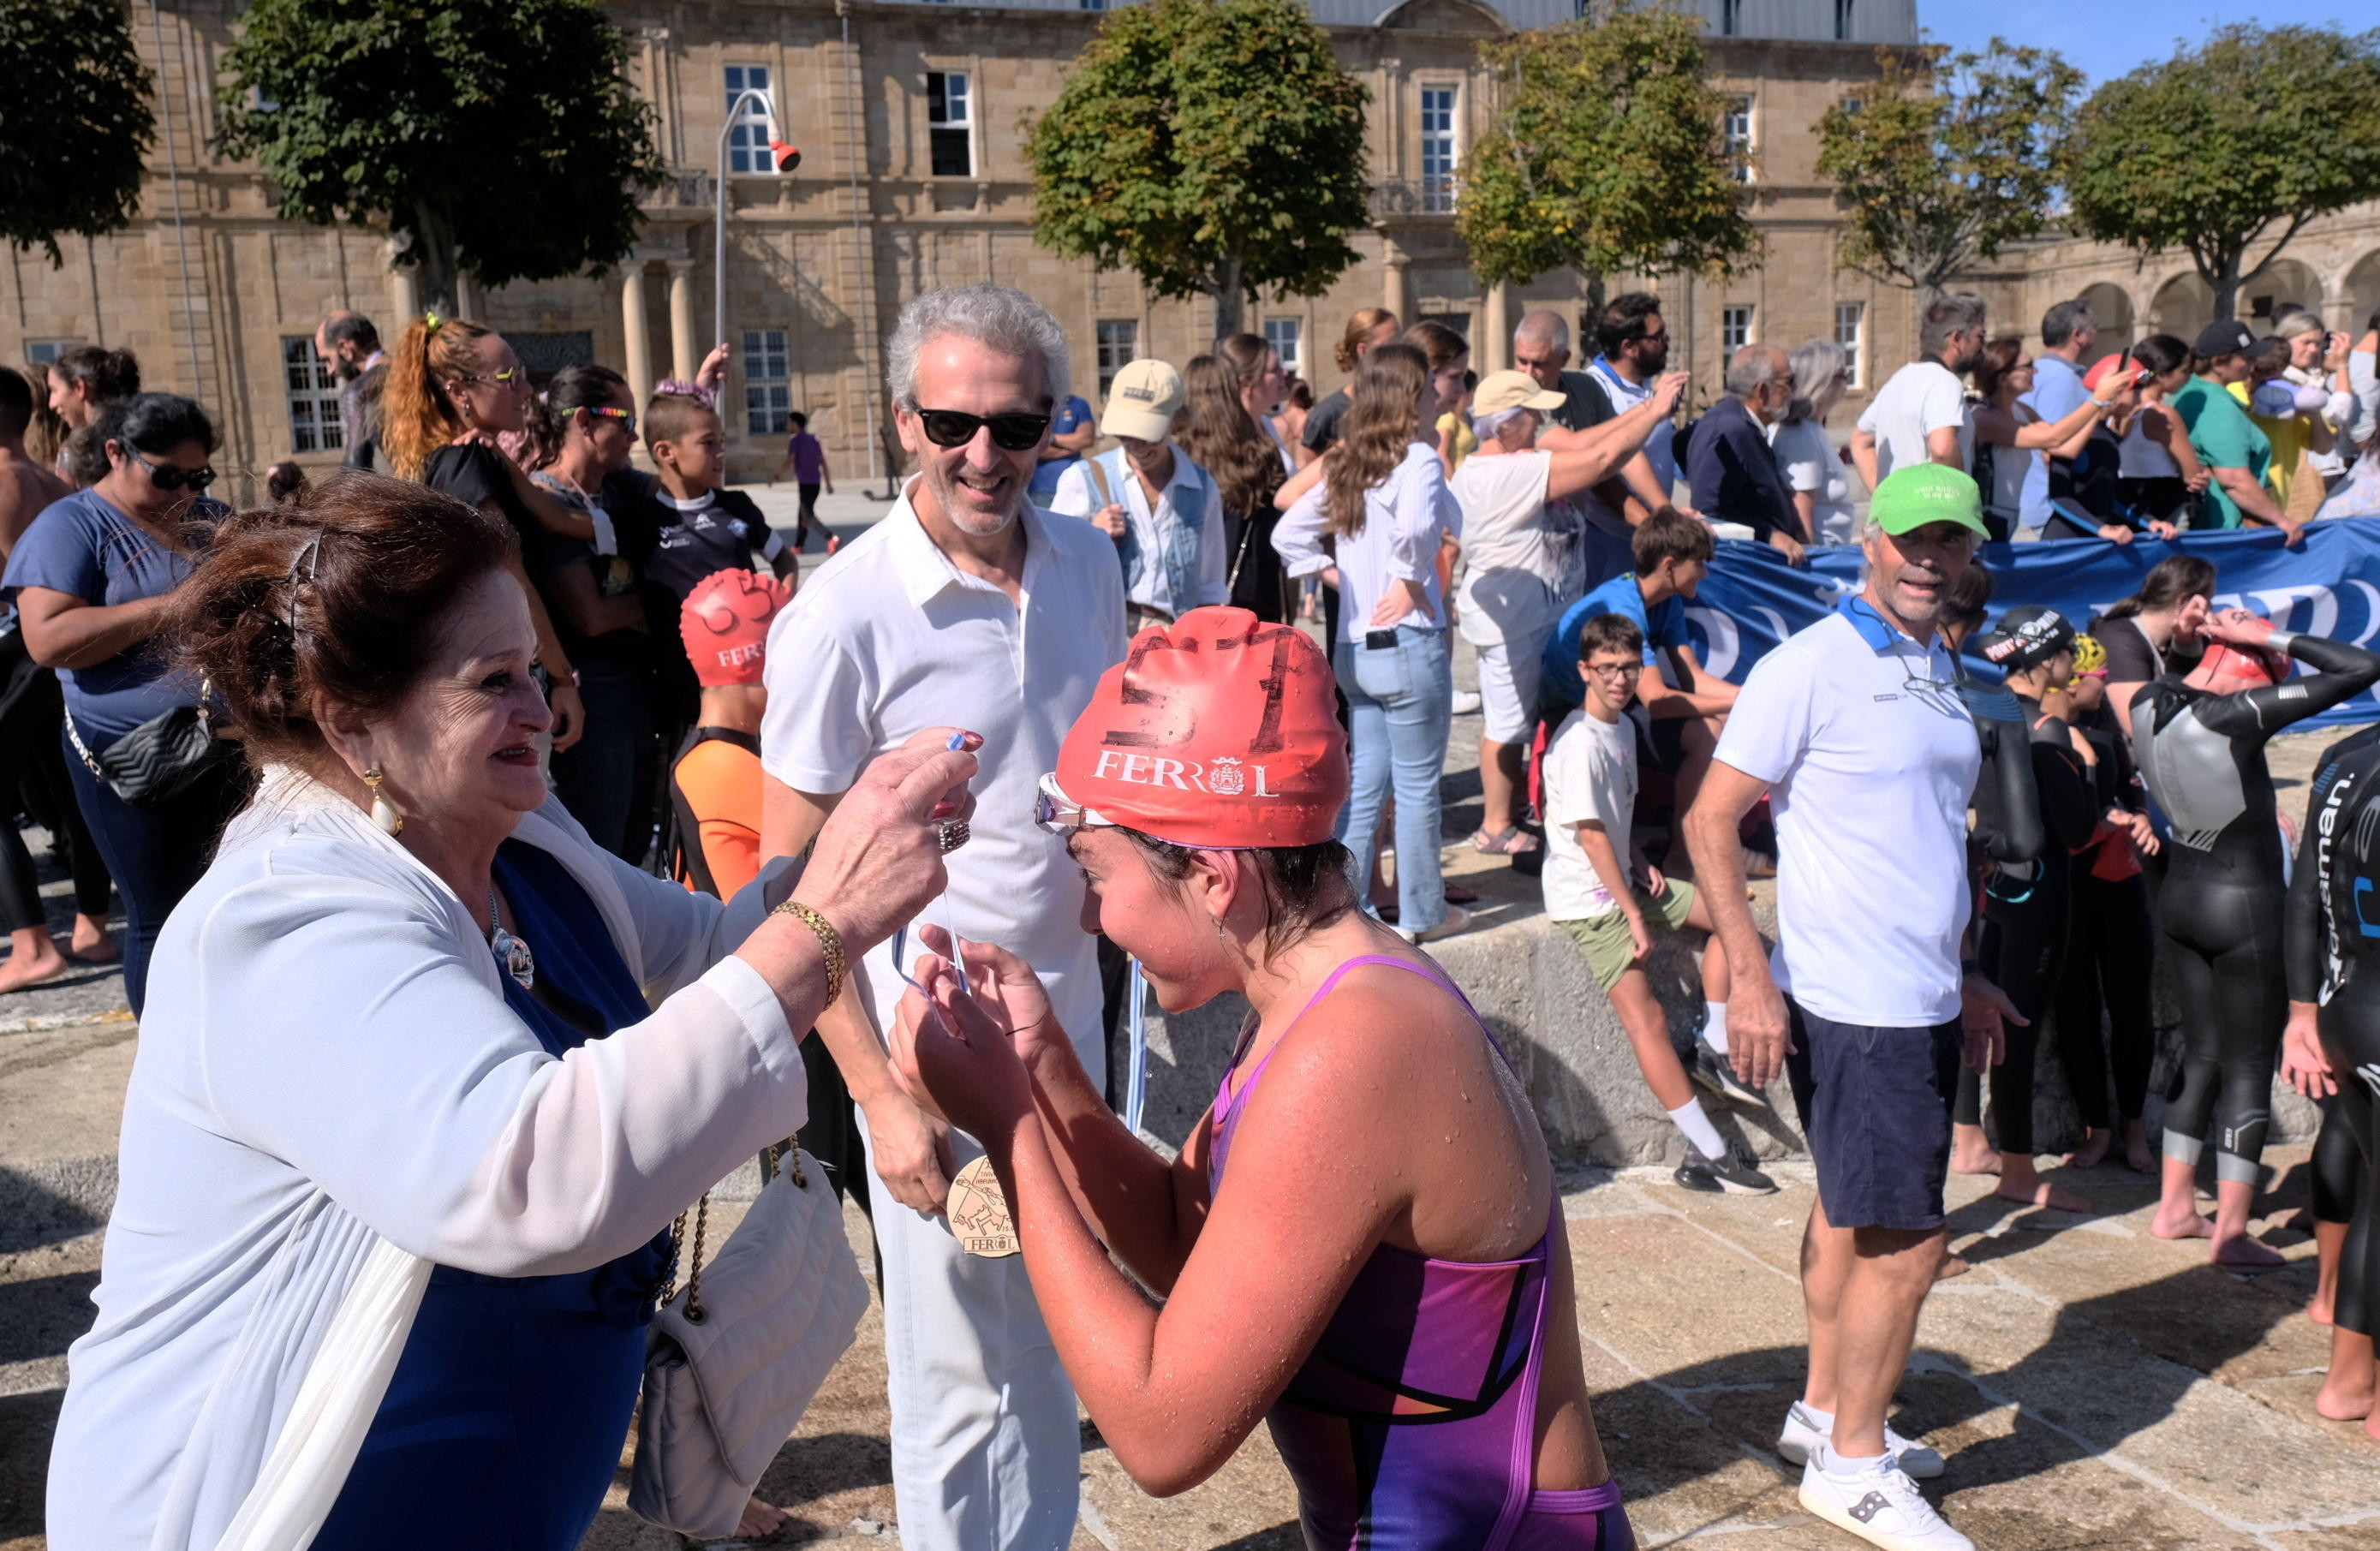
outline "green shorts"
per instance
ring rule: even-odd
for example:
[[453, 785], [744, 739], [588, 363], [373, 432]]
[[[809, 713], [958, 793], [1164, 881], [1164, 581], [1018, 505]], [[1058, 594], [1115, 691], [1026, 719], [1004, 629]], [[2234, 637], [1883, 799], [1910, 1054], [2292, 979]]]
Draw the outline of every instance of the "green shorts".
[[[1579, 945], [1600, 988], [1609, 992], [1635, 962], [1635, 947], [1625, 913], [1616, 908], [1598, 916], [1559, 922]], [[1650, 926], [1672, 930], [1683, 925], [1696, 897], [1694, 885], [1683, 879], [1668, 879], [1666, 891], [1658, 898], [1640, 887], [1634, 890], [1636, 903]]]

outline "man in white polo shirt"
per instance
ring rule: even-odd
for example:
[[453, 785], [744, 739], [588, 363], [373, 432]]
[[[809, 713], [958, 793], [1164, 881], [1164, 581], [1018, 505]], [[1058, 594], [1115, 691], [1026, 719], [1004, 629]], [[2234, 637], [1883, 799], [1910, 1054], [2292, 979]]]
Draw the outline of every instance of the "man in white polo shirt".
[[[1123, 599], [1113, 541], [1079, 519], [1037, 512], [1026, 493], [1054, 409], [1067, 395], [1068, 357], [1061, 326], [1030, 297], [999, 286], [925, 292], [905, 309], [889, 346], [888, 376], [899, 433], [922, 467], [888, 515], [831, 559], [771, 627], [763, 737], [763, 856], [797, 854], [867, 764], [923, 729], [953, 725], [982, 734], [972, 838], [949, 856], [949, 893], [919, 918], [968, 939], [1001, 942], [1034, 965], [1094, 1082], [1105, 1069], [1095, 941], [1081, 927], [1085, 884], [1062, 844], [1033, 823], [1037, 786], [1103, 673], [1124, 655]], [[962, 1251], [941, 1215], [955, 1166], [981, 1153], [971, 1138], [947, 1131], [898, 1090], [885, 1062], [881, 1035], [904, 988], [890, 942], [853, 967], [850, 989], [818, 1026], [858, 1106], [879, 1188], [873, 1219], [881, 1257], [895, 1492], [903, 1544], [941, 1551], [1062, 1551], [1074, 1534], [1080, 1459], [1075, 1403], [1018, 1258], [982, 1259]]]
[[[1984, 531], [1976, 486], [1966, 474], [1923, 461], [1891, 475], [1875, 491], [1864, 541], [1869, 570], [1865, 591], [1771, 651], [1747, 676], [1684, 830], [1734, 975], [1728, 1014], [1730, 1055], [1740, 1076], [1758, 1089], [1787, 1070], [1819, 1181], [1802, 1254], [1811, 1357], [1805, 1398], [1790, 1412], [1779, 1451], [1806, 1465], [1799, 1497], [1815, 1513], [1890, 1551], [1972, 1551], [1972, 1542], [1942, 1521], [1909, 1479], [1940, 1472], [1941, 1456], [1887, 1429], [1886, 1412], [1945, 1252], [1944, 1200], [1958, 1063], [1996, 1060], [2005, 999], [1966, 971], [1966, 814], [1980, 766], [1979, 737], [1937, 621], [1949, 585], [1963, 573]], [[1770, 794], [1779, 842], [1779, 943], [1767, 955], [1747, 906], [1737, 824], [1764, 792]]]
[[1973, 428], [1961, 377], [1980, 357], [1985, 338], [1985, 303], [1980, 296], [1960, 293], [1941, 297], [1927, 306], [1921, 320], [1921, 357], [1893, 373], [1858, 420], [1850, 447], [1854, 465], [1872, 491], [1900, 467], [1929, 461], [1963, 471], [1973, 471]]
[[1186, 396], [1183, 378], [1168, 362], [1143, 357], [1123, 365], [1111, 385], [1099, 429], [1102, 434], [1119, 439], [1119, 447], [1078, 462], [1065, 471], [1048, 504], [1050, 510], [1087, 519], [1113, 539], [1124, 574], [1129, 632], [1171, 622], [1194, 608], [1229, 601], [1219, 486], [1170, 439]]

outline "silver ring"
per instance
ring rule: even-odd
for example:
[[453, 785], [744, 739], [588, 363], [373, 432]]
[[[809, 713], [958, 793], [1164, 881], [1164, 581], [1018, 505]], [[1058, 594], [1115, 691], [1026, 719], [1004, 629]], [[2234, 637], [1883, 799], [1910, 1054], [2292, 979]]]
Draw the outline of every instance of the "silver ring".
[[948, 854], [966, 844], [971, 837], [970, 827], [965, 821], [948, 821], [937, 825], [937, 842], [941, 854]]

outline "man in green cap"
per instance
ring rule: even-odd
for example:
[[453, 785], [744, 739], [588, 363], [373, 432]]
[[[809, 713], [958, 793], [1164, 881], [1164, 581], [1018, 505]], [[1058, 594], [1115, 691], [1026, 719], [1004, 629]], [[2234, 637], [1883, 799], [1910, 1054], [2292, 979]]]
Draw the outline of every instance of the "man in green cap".
[[[1977, 727], [1958, 692], [1952, 653], [1936, 628], [1947, 595], [1985, 535], [1977, 487], [1965, 472], [1924, 461], [1898, 467], [1876, 489], [1863, 539], [1869, 571], [1864, 591], [1769, 652], [1746, 678], [1684, 830], [1734, 976], [1728, 1011], [1730, 1055], [1740, 1076], [1757, 1088], [1787, 1072], [1819, 1181], [1802, 1254], [1811, 1360], [1804, 1397], [1790, 1412], [1778, 1449], [1805, 1466], [1799, 1498], [1813, 1513], [1890, 1551], [1973, 1551], [1911, 1484], [1944, 1468], [1939, 1453], [1889, 1431], [1885, 1415], [1945, 1252], [1944, 1194], [1960, 1060], [1984, 1069], [1997, 1059], [2007, 1000], [1967, 970], [1966, 815], [1981, 763]], [[1770, 795], [1779, 846], [1779, 944], [1767, 956], [1746, 903], [1738, 823], [1764, 793]]]

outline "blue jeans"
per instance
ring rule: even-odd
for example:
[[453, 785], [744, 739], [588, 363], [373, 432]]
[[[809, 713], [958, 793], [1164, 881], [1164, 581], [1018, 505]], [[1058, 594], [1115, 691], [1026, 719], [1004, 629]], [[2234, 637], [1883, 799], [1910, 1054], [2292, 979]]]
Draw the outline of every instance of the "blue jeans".
[[1412, 933], [1437, 926], [1446, 915], [1439, 859], [1442, 829], [1439, 787], [1451, 729], [1451, 657], [1445, 631], [1406, 626], [1397, 629], [1395, 645], [1376, 649], [1356, 642], [1339, 642], [1334, 670], [1349, 704], [1351, 722], [1351, 793], [1337, 833], [1354, 854], [1354, 883], [1369, 914], [1367, 885], [1381, 811], [1393, 789], [1401, 928]]

